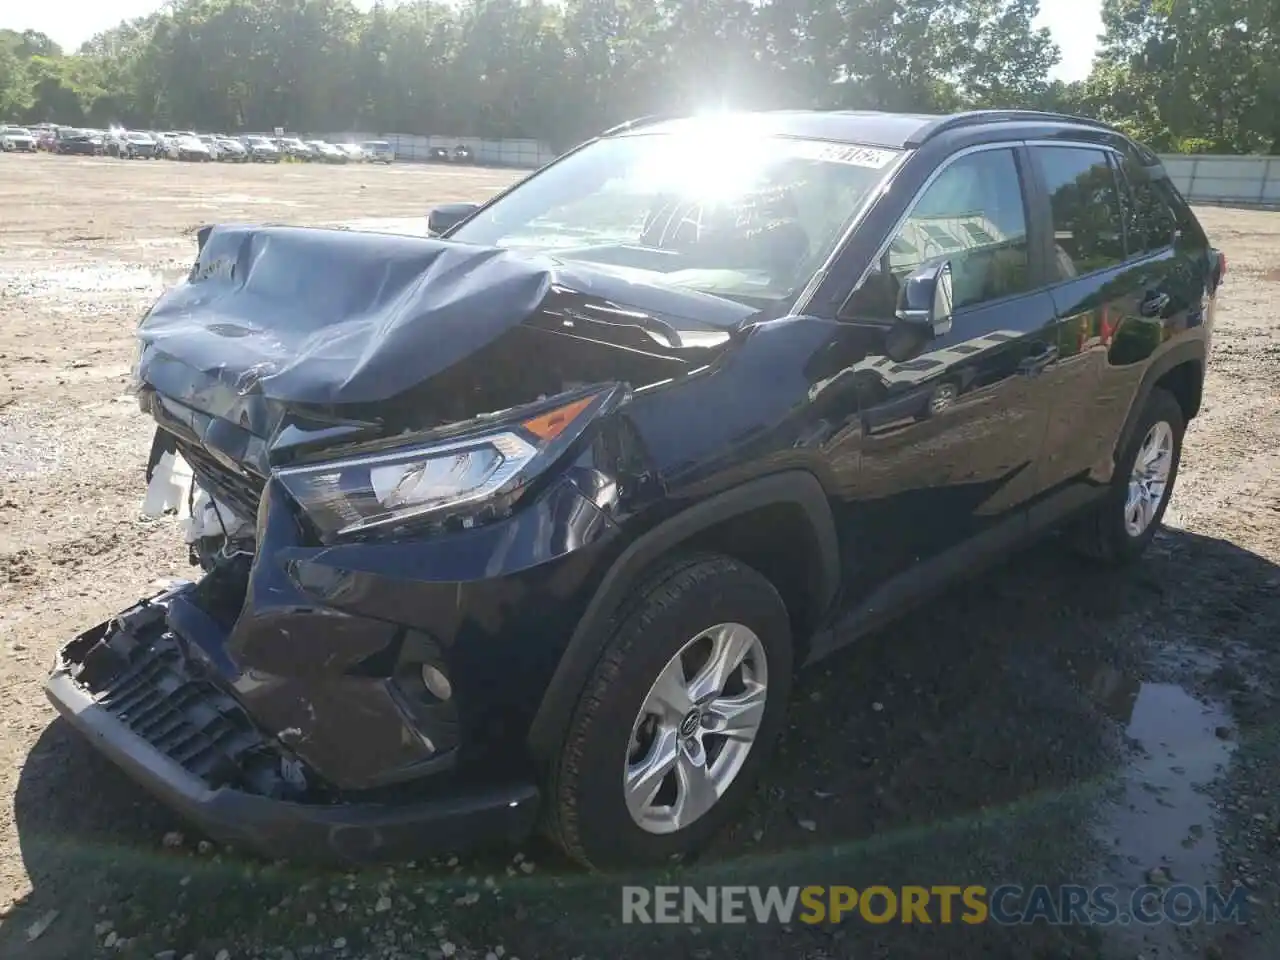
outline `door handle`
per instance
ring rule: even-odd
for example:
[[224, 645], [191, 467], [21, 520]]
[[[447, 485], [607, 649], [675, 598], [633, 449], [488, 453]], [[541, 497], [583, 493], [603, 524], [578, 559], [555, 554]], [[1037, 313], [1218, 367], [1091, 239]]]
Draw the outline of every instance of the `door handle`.
[[1153, 291], [1148, 293], [1140, 303], [1139, 311], [1142, 316], [1150, 318], [1161, 317], [1172, 301], [1168, 293]]
[[1029, 376], [1034, 376], [1041, 373], [1059, 357], [1059, 351], [1056, 345], [1045, 344], [1022, 360], [1018, 367], [1019, 373]]

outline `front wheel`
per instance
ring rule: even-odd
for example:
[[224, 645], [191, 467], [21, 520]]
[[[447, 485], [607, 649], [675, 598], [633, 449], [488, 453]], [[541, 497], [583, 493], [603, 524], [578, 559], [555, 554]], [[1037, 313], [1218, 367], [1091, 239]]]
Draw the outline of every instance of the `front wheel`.
[[782, 728], [792, 675], [792, 643], [788, 612], [772, 583], [756, 571], [727, 556], [700, 555], [669, 563], [637, 590], [630, 604], [614, 620], [601, 658], [580, 696], [561, 753], [551, 770], [546, 815], [549, 832], [570, 855], [588, 867], [606, 869], [661, 863], [701, 848], [746, 799]]
[[1175, 485], [1186, 424], [1181, 405], [1171, 393], [1158, 387], [1153, 389], [1127, 446], [1117, 463], [1111, 486], [1105, 497], [1074, 529], [1074, 547], [1089, 558], [1117, 565], [1136, 559], [1144, 552], [1162, 521]]

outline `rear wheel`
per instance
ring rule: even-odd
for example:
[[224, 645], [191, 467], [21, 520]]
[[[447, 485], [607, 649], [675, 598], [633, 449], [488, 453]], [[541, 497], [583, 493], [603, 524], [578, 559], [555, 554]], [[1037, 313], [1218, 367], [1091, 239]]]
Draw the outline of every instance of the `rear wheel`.
[[670, 563], [636, 592], [634, 601], [615, 619], [604, 652], [577, 704], [563, 748], [550, 777], [547, 817], [549, 831], [572, 857], [591, 867], [603, 869], [658, 863], [693, 852], [705, 844], [745, 800], [781, 729], [791, 682], [792, 644], [787, 610], [773, 585], [759, 573], [729, 557], [702, 555]]
[[1150, 543], [1164, 517], [1176, 480], [1186, 422], [1180, 404], [1172, 394], [1161, 388], [1155, 388], [1148, 399], [1127, 447], [1117, 463], [1110, 490], [1105, 497], [1074, 529], [1074, 546], [1085, 556], [1115, 565], [1137, 559]]

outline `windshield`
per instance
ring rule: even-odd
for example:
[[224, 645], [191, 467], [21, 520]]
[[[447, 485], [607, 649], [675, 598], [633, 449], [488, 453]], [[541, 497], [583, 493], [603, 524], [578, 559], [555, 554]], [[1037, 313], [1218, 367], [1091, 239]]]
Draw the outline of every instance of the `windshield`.
[[555, 255], [558, 259], [594, 262], [639, 272], [647, 280], [750, 301], [787, 299], [805, 284], [829, 254], [847, 224], [899, 155], [898, 151], [813, 140], [716, 134], [701, 130], [694, 134], [651, 133], [626, 135], [598, 141], [556, 163], [451, 233], [449, 239]]
[[31, 136], [30, 131], [24, 128], [16, 127], [5, 127], [0, 129], [0, 134], [16, 136]]

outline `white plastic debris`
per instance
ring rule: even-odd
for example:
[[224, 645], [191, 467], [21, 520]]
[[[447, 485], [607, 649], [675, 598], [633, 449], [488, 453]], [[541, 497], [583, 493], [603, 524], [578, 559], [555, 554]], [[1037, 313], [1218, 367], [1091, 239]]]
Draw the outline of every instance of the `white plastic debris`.
[[193, 479], [192, 469], [180, 455], [170, 452], [164, 452], [155, 467], [144, 498], [143, 509], [144, 515], [155, 518], [172, 511], [185, 512]]
[[204, 537], [225, 536], [229, 540], [234, 539], [248, 527], [249, 522], [237, 515], [229, 506], [215, 500], [207, 491], [196, 485], [189, 512], [184, 508], [179, 511], [180, 525], [186, 543], [194, 543]]

